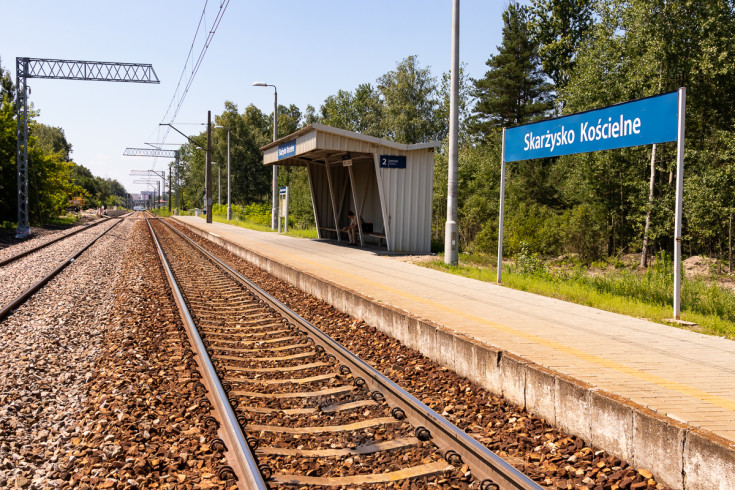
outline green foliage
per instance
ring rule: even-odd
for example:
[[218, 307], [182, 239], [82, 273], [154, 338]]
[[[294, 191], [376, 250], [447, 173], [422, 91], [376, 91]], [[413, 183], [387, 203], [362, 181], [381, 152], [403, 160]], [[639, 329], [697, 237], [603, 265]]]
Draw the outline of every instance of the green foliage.
[[358, 85], [354, 93], [339, 89], [338, 94], [327, 97], [321, 107], [321, 116], [319, 123], [367, 135], [378, 137], [385, 137], [385, 132], [383, 120], [384, 112], [384, 105], [379, 93], [368, 83]]
[[562, 245], [565, 252], [577, 253], [583, 261], [587, 262], [605, 257], [607, 244], [606, 242], [607, 232], [604, 219], [604, 211], [584, 202], [565, 212], [561, 219], [558, 235], [562, 241]]
[[40, 123], [35, 125], [33, 134], [36, 138], [36, 147], [45, 153], [49, 154], [53, 153], [58, 154], [61, 161], [68, 161], [72, 150], [72, 145], [66, 139], [64, 132], [62, 128], [48, 126]]
[[[242, 206], [232, 205], [232, 209], [233, 217], [239, 220], [270, 227], [271, 223], [271, 210], [270, 203], [252, 203]], [[214, 205], [214, 210], [215, 214], [226, 216], [226, 206], [222, 206]]]
[[489, 69], [484, 78], [475, 81], [475, 95], [478, 99], [474, 112], [474, 129], [485, 137], [502, 128], [527, 123], [547, 114], [553, 106], [550, 97], [551, 86], [546, 81], [541, 71], [537, 45], [530, 31], [528, 8], [511, 2], [503, 14], [504, 25], [502, 43], [498, 48], [498, 54], [490, 57], [486, 63]]
[[17, 178], [16, 155], [16, 123], [14, 119], [13, 105], [9, 94], [5, 93], [0, 101], [0, 221], [15, 221], [17, 217]]
[[579, 45], [585, 38], [593, 22], [592, 0], [532, 0], [531, 21], [533, 35], [539, 45], [539, 53], [545, 73], [552, 79], [557, 90], [564, 88], [569, 81], [575, 62], [575, 57]]
[[304, 229], [314, 226], [314, 217], [310, 190], [307, 171], [305, 167], [289, 167], [281, 168], [279, 175], [279, 185], [289, 186], [289, 226]]
[[541, 260], [537, 252], [532, 252], [530, 246], [527, 242], [520, 242], [520, 250], [515, 257], [515, 265], [517, 273], [534, 276], [542, 276], [548, 273], [545, 263]]
[[383, 126], [385, 137], [400, 143], [410, 144], [443, 139], [446, 134], [446, 125], [436, 120], [434, 114], [440, 104], [437, 94], [437, 86], [435, 78], [431, 76], [430, 69], [420, 67], [417, 56], [412, 55], [399, 62], [395, 70], [388, 72], [377, 79], [378, 88], [383, 98], [384, 107], [383, 112]]
[[534, 250], [540, 250], [546, 255], [555, 255], [560, 253], [561, 227], [563, 221], [553, 209], [534, 202], [521, 202], [513, 206], [508, 205], [505, 223], [504, 242], [504, 251], [510, 255], [521, 253], [524, 244]]

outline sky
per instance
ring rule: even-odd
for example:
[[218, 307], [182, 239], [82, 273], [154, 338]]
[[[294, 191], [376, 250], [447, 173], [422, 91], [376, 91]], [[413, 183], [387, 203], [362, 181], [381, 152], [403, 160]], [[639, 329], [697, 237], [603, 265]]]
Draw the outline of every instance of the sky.
[[[122, 156], [125, 148], [163, 141], [164, 133], [158, 123], [171, 122], [170, 104], [181, 97], [176, 87], [185, 68], [182, 85], [186, 84], [223, 0], [136, 0], [116, 1], [68, 0], [24, 0], [20, 2], [3, 2], [0, 35], [0, 62], [15, 80], [15, 58], [22, 57], [152, 64], [161, 84], [149, 84], [29, 79], [30, 101], [39, 112], [38, 122], [62, 128], [73, 147], [72, 160], [90, 169], [94, 175], [118, 180], [132, 194], [149, 188], [144, 184], [135, 184], [130, 170], [166, 170], [170, 160]], [[438, 81], [451, 67], [451, 0], [260, 0], [230, 0], [173, 125], [190, 136], [203, 131], [209, 109], [213, 115], [223, 113], [225, 100], [235, 103], [241, 113], [250, 103], [269, 115], [273, 109], [273, 88], [251, 86], [255, 80], [277, 85], [279, 105], [295, 104], [303, 113], [309, 104], [318, 109], [326, 98], [340, 90], [353, 91], [360, 83], [372, 83], [410, 55], [417, 55], [420, 66], [429, 68]], [[460, 59], [471, 78], [481, 78], [487, 72], [487, 61], [501, 42], [502, 16], [507, 0], [464, 0], [460, 10]], [[184, 143], [185, 139], [171, 130], [164, 140], [168, 143]], [[204, 10], [204, 19], [197, 38], [193, 41]]]

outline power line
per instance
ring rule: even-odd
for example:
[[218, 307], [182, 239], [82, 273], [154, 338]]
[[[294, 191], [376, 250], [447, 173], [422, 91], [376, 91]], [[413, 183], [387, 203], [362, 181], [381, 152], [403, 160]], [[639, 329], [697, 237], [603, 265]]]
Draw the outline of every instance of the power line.
[[[204, 44], [194, 65], [186, 85], [177, 102], [177, 96], [188, 67], [198, 37], [203, 25], [206, 31], [206, 13], [209, 0], [206, 0], [188, 53], [174, 93], [163, 117], [161, 123], [166, 121], [175, 103], [176, 107], [168, 122], [174, 123], [191, 86], [196, 76], [210, 44], [229, 4], [230, 0], [221, 0], [217, 14], [205, 40]], [[165, 144], [170, 131], [170, 127], [166, 127], [162, 135], [160, 132], [160, 126], [159, 124], [157, 140]], [[153, 160], [152, 166], [154, 169], [158, 160]]]
[[[192, 71], [174, 112], [169, 122], [174, 122], [178, 114], [192, 84], [197, 74], [209, 46], [229, 4], [230, 0], [222, 0], [217, 15], [205, 40], [204, 44], [194, 65]], [[161, 122], [165, 122], [166, 117], [169, 113], [175, 99], [183, 78], [197, 38], [206, 12], [207, 0], [203, 9], [199, 24], [196, 31], [189, 53], [175, 92], [171, 102]]]

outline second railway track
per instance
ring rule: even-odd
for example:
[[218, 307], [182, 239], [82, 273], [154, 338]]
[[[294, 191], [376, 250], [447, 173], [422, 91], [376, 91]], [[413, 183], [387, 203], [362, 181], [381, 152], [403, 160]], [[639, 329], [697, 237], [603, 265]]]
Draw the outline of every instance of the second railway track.
[[[333, 486], [356, 487], [392, 487], [395, 481], [409, 481], [419, 485], [444, 483], [455, 488], [538, 488], [536, 484], [352, 354], [284, 306], [160, 220], [149, 221], [173, 276], [172, 287], [181, 291], [181, 301], [192, 324], [191, 336], [201, 372], [210, 366], [217, 374], [203, 373], [203, 387], [214, 401], [220, 436], [231, 453], [241, 452], [243, 461], [232, 464], [239, 469], [221, 468], [222, 475], [260, 471], [267, 484], [315, 488]], [[265, 485], [258, 475], [240, 475], [242, 488]], [[250, 447], [234, 448], [239, 441]], [[234, 433], [226, 430], [229, 424]]]
[[0, 300], [0, 319], [5, 317], [45, 284], [73, 262], [99, 239], [120, 223], [123, 219], [111, 219], [90, 225], [3, 260], [0, 266], [0, 281], [3, 285], [3, 291]]

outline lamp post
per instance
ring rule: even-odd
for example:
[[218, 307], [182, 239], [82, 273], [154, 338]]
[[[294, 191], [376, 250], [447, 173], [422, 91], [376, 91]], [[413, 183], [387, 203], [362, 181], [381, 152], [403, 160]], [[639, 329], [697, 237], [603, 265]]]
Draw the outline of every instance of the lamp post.
[[[275, 230], [277, 226], [278, 184], [277, 181], [277, 165], [273, 164], [272, 183], [272, 229]], [[274, 104], [273, 127], [273, 141], [277, 141], [277, 90], [275, 85], [268, 84], [264, 82], [253, 82], [251, 86], [266, 87], [274, 87]]]
[[227, 129], [227, 221], [231, 220], [231, 195], [230, 162], [230, 130], [221, 125], [216, 125], [214, 129]]

